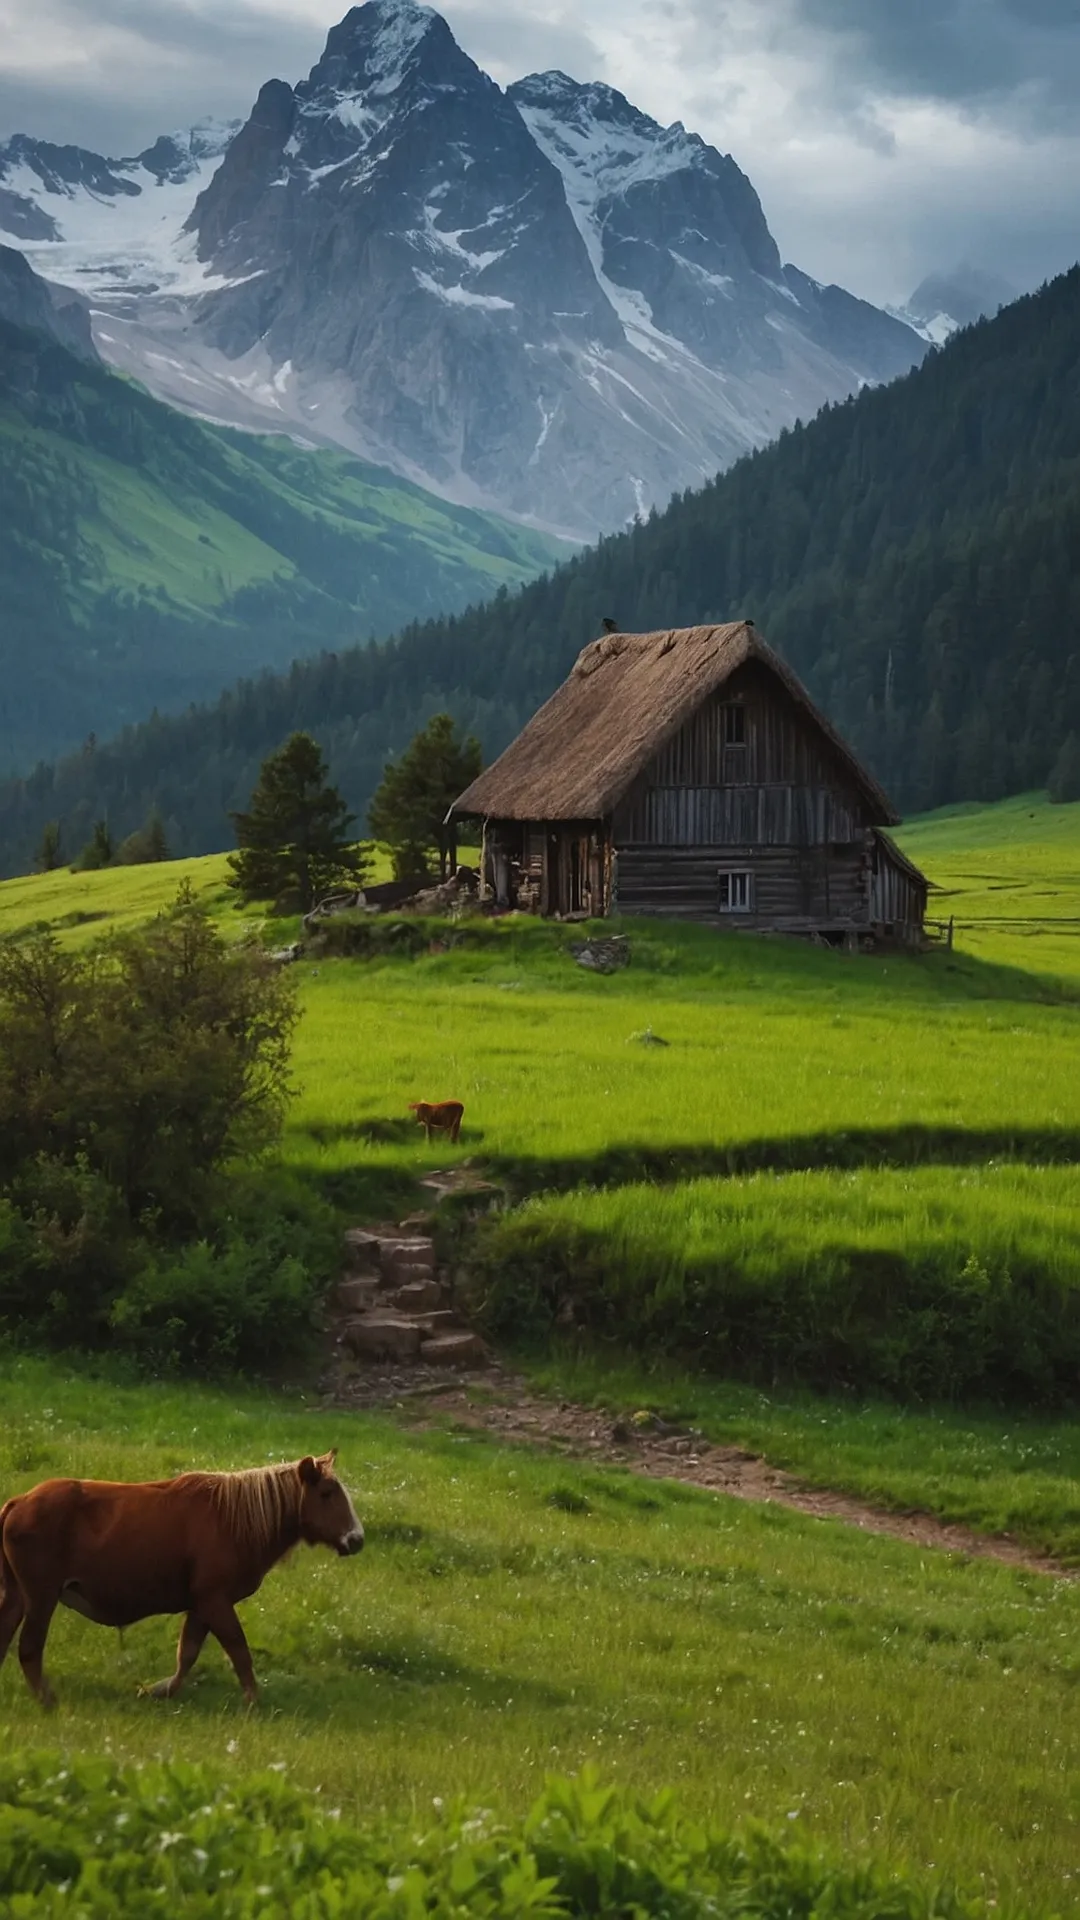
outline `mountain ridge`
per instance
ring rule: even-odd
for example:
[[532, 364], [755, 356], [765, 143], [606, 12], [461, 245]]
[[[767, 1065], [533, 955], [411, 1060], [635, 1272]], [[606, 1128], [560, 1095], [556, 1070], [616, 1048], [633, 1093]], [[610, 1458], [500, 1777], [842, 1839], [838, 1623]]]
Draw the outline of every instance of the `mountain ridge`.
[[102, 814], [128, 832], [159, 804], [178, 852], [215, 851], [230, 843], [227, 810], [245, 805], [263, 756], [297, 726], [316, 733], [352, 808], [361, 815], [387, 757], [443, 706], [480, 737], [491, 758], [562, 679], [607, 614], [628, 629], [649, 629], [752, 616], [901, 809], [1031, 790], [1080, 760], [1080, 267], [996, 315], [961, 331], [898, 384], [867, 390], [739, 462], [734, 469], [518, 591], [453, 618], [413, 626], [385, 645], [311, 662], [284, 676], [239, 685], [196, 715], [141, 726], [95, 752], [0, 786], [0, 860], [9, 872], [26, 863], [44, 820], [62, 817], [76, 842]]
[[136, 719], [155, 705], [167, 710], [210, 696], [237, 676], [392, 630], [410, 618], [475, 601], [549, 566], [561, 549], [519, 527], [436, 500], [390, 472], [357, 461], [339, 450], [321, 453], [219, 429], [171, 410], [97, 361], [83, 308], [60, 305], [19, 254], [0, 248], [0, 574], [6, 587], [0, 628], [0, 767], [18, 767]]
[[[100, 239], [106, 214], [85, 212], [87, 240], [33, 241], [43, 270], [94, 291], [101, 352], [174, 404], [249, 428], [274, 426], [315, 444], [339, 444], [452, 498], [582, 537], [625, 523], [864, 383], [890, 379], [921, 358], [926, 343], [908, 324], [782, 263], [753, 186], [733, 160], [678, 124], [665, 129], [612, 89], [554, 74], [529, 76], [503, 92], [458, 45], [442, 16], [410, 0], [368, 0], [335, 26], [306, 81], [268, 80], [243, 126], [223, 142], [219, 165], [193, 155], [193, 173], [149, 187], [148, 149], [112, 215], [127, 236], [119, 250]], [[607, 167], [591, 178], [585, 162], [607, 142]], [[64, 205], [41, 194], [40, 205], [58, 222]]]

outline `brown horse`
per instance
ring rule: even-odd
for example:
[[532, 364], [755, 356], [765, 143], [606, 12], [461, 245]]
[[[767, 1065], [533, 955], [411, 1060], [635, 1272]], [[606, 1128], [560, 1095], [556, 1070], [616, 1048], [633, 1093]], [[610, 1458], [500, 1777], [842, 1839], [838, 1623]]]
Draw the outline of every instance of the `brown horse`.
[[19, 1657], [29, 1688], [46, 1708], [55, 1701], [41, 1662], [54, 1607], [62, 1603], [97, 1624], [122, 1628], [151, 1615], [184, 1612], [174, 1675], [147, 1690], [157, 1697], [173, 1697], [195, 1662], [208, 1634], [214, 1634], [230, 1659], [249, 1705], [255, 1703], [257, 1691], [250, 1653], [234, 1604], [254, 1594], [271, 1568], [297, 1544], [326, 1545], [345, 1557], [361, 1550], [365, 1537], [349, 1494], [334, 1472], [336, 1449], [321, 1457], [231, 1473], [186, 1473], [170, 1481], [138, 1484], [53, 1479], [10, 1501], [0, 1511], [0, 1666], [20, 1624]]
[[430, 1143], [434, 1132], [448, 1132], [451, 1141], [456, 1143], [459, 1138], [464, 1109], [460, 1101], [447, 1101], [439, 1103], [409, 1102], [410, 1109], [414, 1112], [417, 1122], [425, 1127], [426, 1137]]

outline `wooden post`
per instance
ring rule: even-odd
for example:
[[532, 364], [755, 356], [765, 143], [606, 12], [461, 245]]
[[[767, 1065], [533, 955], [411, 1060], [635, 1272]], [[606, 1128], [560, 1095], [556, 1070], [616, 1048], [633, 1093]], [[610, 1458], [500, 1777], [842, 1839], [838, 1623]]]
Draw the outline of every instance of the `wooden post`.
[[487, 818], [485, 817], [482, 823], [480, 866], [478, 892], [478, 903], [483, 903], [487, 897]]
[[954, 917], [950, 915], [947, 934], [947, 949], [951, 952], [953, 948], [954, 932]]

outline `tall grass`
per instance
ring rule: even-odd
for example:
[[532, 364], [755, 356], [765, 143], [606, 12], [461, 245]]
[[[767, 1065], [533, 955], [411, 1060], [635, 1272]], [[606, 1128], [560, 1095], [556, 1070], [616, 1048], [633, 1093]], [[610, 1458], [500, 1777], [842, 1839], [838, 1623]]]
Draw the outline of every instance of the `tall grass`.
[[698, 1367], [770, 1380], [787, 1376], [830, 1387], [884, 1388], [908, 1399], [943, 1400], [984, 1393], [1028, 1403], [1075, 1399], [1080, 1378], [1080, 1170], [1007, 1165], [958, 1169], [927, 1166], [900, 1173], [863, 1170], [688, 1182], [666, 1189], [643, 1185], [544, 1196], [489, 1220], [474, 1237], [472, 1290], [478, 1307], [496, 1333], [545, 1341], [568, 1324], [654, 1355], [693, 1355]]

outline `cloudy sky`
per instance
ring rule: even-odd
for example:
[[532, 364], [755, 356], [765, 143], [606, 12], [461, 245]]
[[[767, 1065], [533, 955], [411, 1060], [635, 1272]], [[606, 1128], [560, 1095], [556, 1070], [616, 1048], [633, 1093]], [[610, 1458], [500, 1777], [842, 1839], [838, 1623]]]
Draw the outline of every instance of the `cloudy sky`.
[[[754, 182], [785, 259], [880, 302], [901, 300], [924, 274], [965, 259], [1025, 289], [1080, 257], [1080, 0], [509, 0], [448, 0], [443, 9], [463, 47], [502, 84], [538, 68], [560, 67], [580, 79], [605, 79], [663, 122], [679, 119], [735, 158]], [[159, 132], [206, 115], [246, 115], [259, 85], [271, 75], [297, 81], [317, 59], [326, 30], [345, 10], [344, 0], [0, 0], [0, 136], [18, 130], [115, 153], [136, 150]]]

